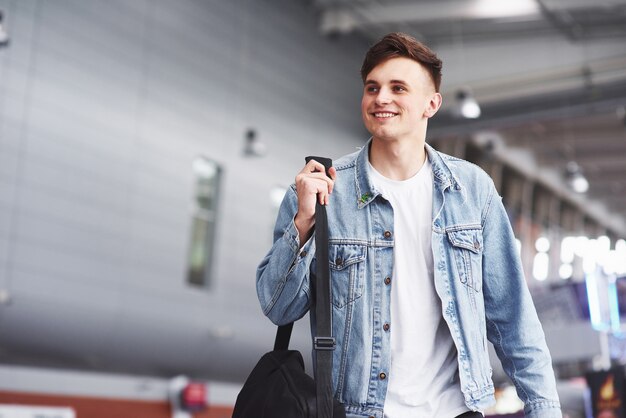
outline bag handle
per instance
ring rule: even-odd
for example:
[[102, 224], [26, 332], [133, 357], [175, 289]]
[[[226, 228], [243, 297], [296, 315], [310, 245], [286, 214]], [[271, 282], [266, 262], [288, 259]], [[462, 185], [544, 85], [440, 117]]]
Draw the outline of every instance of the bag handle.
[[[317, 418], [332, 418], [333, 414], [332, 391], [332, 352], [335, 348], [336, 342], [332, 334], [332, 313], [330, 305], [331, 292], [330, 281], [328, 222], [326, 207], [316, 201], [315, 219], [316, 265], [316, 302], [315, 306], [316, 318], [316, 330], [313, 345], [316, 357], [315, 379], [316, 385]], [[294, 322], [278, 327], [273, 350], [287, 350], [288, 348]], [[312, 158], [325, 166], [326, 175], [330, 177], [329, 170], [332, 166], [332, 160], [324, 157], [306, 157], [307, 164]]]
[[293, 322], [285, 325], [278, 326], [273, 351], [281, 350], [288, 350], [289, 343], [292, 331], [293, 326]]

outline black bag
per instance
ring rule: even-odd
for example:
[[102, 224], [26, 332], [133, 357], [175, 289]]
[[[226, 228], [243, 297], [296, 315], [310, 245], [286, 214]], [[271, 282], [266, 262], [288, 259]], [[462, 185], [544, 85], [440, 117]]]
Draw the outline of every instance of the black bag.
[[[316, 353], [316, 379], [305, 373], [303, 359], [300, 352], [288, 349], [293, 323], [278, 327], [273, 351], [267, 353], [261, 358], [248, 377], [236, 400], [232, 418], [346, 418], [344, 406], [332, 397], [332, 351], [335, 347], [335, 341], [331, 333], [330, 276], [328, 261], [328, 226], [325, 206], [316, 204], [316, 255], [317, 261], [316, 300], [315, 307], [317, 315], [316, 334], [313, 345]], [[325, 165], [327, 174], [332, 162], [328, 159], [308, 156], [307, 161], [312, 158]], [[327, 260], [320, 264], [319, 260]]]
[[[316, 393], [316, 384], [313, 378], [305, 373], [304, 363], [301, 353], [295, 350], [275, 350], [267, 353], [261, 358], [250, 374], [238, 396], [232, 418], [317, 418]], [[336, 400], [333, 400], [332, 418], [345, 418], [345, 411], [343, 405]]]

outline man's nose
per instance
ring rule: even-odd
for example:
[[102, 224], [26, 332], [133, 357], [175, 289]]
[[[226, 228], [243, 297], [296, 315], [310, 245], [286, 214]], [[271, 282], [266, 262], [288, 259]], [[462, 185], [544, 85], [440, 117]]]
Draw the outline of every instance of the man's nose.
[[390, 103], [391, 102], [391, 98], [390, 93], [388, 89], [381, 89], [376, 97], [376, 104], [379, 105], [385, 105]]

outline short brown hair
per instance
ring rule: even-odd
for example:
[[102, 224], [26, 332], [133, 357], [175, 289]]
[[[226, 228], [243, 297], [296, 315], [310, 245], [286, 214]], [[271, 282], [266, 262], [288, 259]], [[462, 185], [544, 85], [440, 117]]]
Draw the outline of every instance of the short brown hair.
[[370, 48], [365, 57], [361, 70], [361, 76], [364, 83], [367, 76], [376, 66], [389, 59], [399, 57], [405, 57], [414, 60], [423, 66], [430, 73], [436, 91], [439, 92], [441, 81], [442, 62], [431, 49], [411, 36], [403, 33], [396, 32], [388, 34]]

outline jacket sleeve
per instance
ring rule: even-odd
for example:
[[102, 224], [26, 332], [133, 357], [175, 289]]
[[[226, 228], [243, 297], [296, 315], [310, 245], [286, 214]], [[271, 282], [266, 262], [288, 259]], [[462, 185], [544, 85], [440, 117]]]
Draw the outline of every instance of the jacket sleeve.
[[483, 219], [483, 286], [488, 338], [493, 345], [505, 371], [515, 386], [519, 397], [525, 404], [524, 410], [527, 417], [547, 418], [562, 417], [550, 355], [545, 341], [545, 337], [526, 283], [513, 232], [506, 212], [500, 197], [491, 182], [492, 192], [489, 196]]
[[256, 285], [257, 295], [263, 312], [275, 325], [284, 325], [299, 319], [305, 315], [309, 309], [311, 301], [310, 268], [314, 258], [315, 248], [314, 236], [310, 238], [299, 251], [299, 244], [298, 233], [294, 223], [294, 218], [297, 211], [297, 196], [293, 184], [288, 190], [281, 204], [274, 231], [273, 245], [258, 267], [256, 277]]

